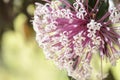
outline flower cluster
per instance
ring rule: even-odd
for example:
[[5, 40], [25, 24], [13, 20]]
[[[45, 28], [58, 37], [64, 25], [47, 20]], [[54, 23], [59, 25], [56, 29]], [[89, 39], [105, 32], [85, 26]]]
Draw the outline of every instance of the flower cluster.
[[[51, 1], [47, 0], [47, 4], [43, 5], [39, 3], [36, 3], [37, 6], [34, 14], [33, 27], [36, 33], [36, 39], [39, 45], [43, 48], [46, 58], [53, 60], [60, 68], [65, 69], [68, 71], [68, 75], [78, 80], [84, 80], [89, 79], [90, 75], [92, 71], [92, 68], [90, 64], [92, 56], [93, 54], [94, 56], [95, 51], [98, 51], [101, 58], [105, 57], [109, 59], [112, 64], [115, 64], [115, 61], [119, 58], [120, 54], [119, 50], [120, 46], [120, 36], [119, 32], [120, 28], [115, 26], [114, 28], [111, 24], [120, 23], [120, 10], [114, 7], [114, 8], [107, 10], [106, 11], [104, 15], [101, 16], [103, 17], [97, 18], [97, 14], [99, 13], [100, 0], [96, 0], [94, 7], [89, 8], [89, 0], [77, 0], [72, 4], [70, 4], [67, 0]], [[116, 48], [115, 45], [119, 47]]]

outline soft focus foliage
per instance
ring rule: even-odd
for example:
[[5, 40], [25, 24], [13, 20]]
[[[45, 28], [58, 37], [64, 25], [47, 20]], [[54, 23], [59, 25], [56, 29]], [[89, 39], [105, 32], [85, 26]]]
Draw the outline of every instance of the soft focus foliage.
[[15, 27], [15, 31], [10, 31], [6, 32], [3, 36], [3, 41], [2, 45], [3, 52], [4, 54], [2, 55], [3, 57], [5, 67], [0, 66], [0, 80], [68, 80], [67, 76], [66, 75], [65, 71], [61, 71], [56, 68], [51, 61], [46, 60], [43, 55], [42, 52], [42, 50], [38, 48], [34, 39], [34, 37], [28, 41], [25, 40], [25, 36], [23, 32], [25, 30], [23, 30], [25, 26], [24, 27], [25, 19], [25, 15], [21, 14], [20, 14], [14, 22]]

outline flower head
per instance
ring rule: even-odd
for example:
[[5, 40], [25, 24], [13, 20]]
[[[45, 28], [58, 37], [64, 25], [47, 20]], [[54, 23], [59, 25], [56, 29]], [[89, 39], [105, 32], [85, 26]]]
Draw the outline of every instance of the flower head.
[[[119, 32], [120, 28], [118, 27], [112, 27], [112, 24], [119, 23], [120, 23], [120, 10], [114, 7], [114, 8], [108, 10], [108, 8], [105, 10], [103, 15], [99, 17], [99, 13], [101, 12], [100, 6], [102, 5], [100, 0], [96, 0], [94, 7], [90, 7], [89, 2], [90, 4], [89, 0], [77, 0], [72, 4], [65, 0], [53, 1], [46, 0], [49, 2], [44, 5], [40, 4], [41, 3], [36, 3], [37, 6], [35, 11], [33, 23], [33, 27], [36, 32], [36, 39], [38, 43], [44, 50], [45, 55], [48, 59], [52, 59], [60, 68], [68, 70], [68, 74], [76, 79], [80, 80], [84, 80], [90, 77], [91, 72], [92, 68], [90, 64], [92, 56], [93, 54], [94, 56], [95, 51], [98, 51], [101, 58], [105, 57], [109, 59], [112, 64], [114, 64], [116, 60], [117, 59], [118, 59], [120, 55], [119, 50], [114, 45], [118, 46], [120, 49], [120, 36]], [[105, 3], [104, 0], [103, 3]]]

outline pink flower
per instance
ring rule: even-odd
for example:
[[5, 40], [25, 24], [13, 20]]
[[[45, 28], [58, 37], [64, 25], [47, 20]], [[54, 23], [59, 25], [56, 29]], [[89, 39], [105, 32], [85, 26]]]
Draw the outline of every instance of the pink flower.
[[92, 56], [93, 54], [94, 56], [95, 51], [98, 51], [101, 58], [102, 60], [104, 57], [109, 59], [112, 64], [115, 64], [116, 59], [118, 59], [120, 55], [120, 50], [115, 47], [114, 45], [118, 46], [120, 49], [120, 34], [118, 34], [120, 30], [120, 28], [118, 27], [113, 27], [112, 24], [119, 23], [120, 23], [120, 11], [116, 8], [115, 7], [106, 11], [106, 12], [102, 17], [98, 18], [97, 15], [100, 11], [99, 10], [99, 6], [101, 6], [100, 1], [96, 0], [96, 4], [93, 8], [89, 8], [88, 1], [89, 0], [76, 0], [72, 5], [68, 2], [66, 0], [52, 1], [47, 0], [48, 3], [44, 4], [46, 5], [39, 4], [41, 3], [36, 3], [37, 6], [35, 11], [33, 23], [34, 29], [36, 33], [36, 39], [38, 43], [43, 49], [46, 57], [49, 59], [53, 60], [60, 68], [65, 69], [68, 71], [68, 75], [78, 80], [84, 80], [89, 78], [92, 71], [92, 68], [90, 64]]

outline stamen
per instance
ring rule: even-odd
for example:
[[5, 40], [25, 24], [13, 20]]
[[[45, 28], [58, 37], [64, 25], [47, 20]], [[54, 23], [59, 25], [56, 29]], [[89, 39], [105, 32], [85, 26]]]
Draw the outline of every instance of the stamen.
[[88, 11], [89, 6], [88, 8], [89, 4], [88, 6], [88, 0], [85, 1], [86, 3], [87, 10], [86, 10], [88, 14], [89, 9]]
[[98, 0], [97, 0], [95, 5], [93, 9], [96, 10], [98, 5], [100, 1]]
[[102, 22], [103, 21], [110, 16], [110, 13], [108, 11], [102, 18], [97, 21], [98, 22]]

